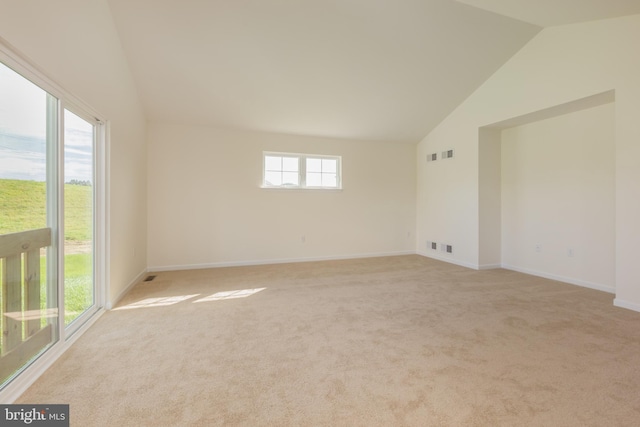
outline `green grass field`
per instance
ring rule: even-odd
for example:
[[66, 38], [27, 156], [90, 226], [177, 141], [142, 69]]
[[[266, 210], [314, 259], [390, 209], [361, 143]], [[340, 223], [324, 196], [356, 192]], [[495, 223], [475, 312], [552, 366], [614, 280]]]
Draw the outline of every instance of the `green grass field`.
[[[41, 182], [17, 180], [6, 180], [0, 179], [0, 234], [4, 234], [46, 227], [46, 190], [45, 183]], [[78, 315], [93, 304], [93, 292], [92, 283], [93, 261], [91, 253], [73, 253], [65, 255], [64, 291], [65, 295], [65, 323], [69, 323]], [[86, 186], [65, 184], [65, 242], [90, 242], [92, 238], [92, 187]], [[41, 290], [41, 308], [45, 308], [46, 302], [46, 286], [43, 279]], [[42, 277], [46, 277], [46, 260], [43, 256], [41, 265]]]
[[[46, 188], [44, 182], [0, 179], [0, 234], [4, 234], [21, 231], [46, 227]], [[92, 187], [76, 185], [65, 184], [64, 188], [65, 194], [65, 240], [74, 241], [91, 241], [92, 228]]]
[[0, 180], [0, 227], [0, 234], [4, 234], [26, 230], [46, 227], [46, 204], [45, 183], [41, 182], [16, 180]]

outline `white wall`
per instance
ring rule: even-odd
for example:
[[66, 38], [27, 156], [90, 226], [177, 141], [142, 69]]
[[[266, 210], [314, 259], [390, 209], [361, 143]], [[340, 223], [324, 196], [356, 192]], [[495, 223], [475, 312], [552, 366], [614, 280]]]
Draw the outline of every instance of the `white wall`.
[[502, 148], [502, 132], [500, 128], [480, 128], [479, 133], [479, 193], [478, 197], [479, 205], [479, 253], [478, 268], [483, 269], [496, 268], [502, 266]]
[[[415, 145], [379, 142], [341, 140], [311, 137], [226, 130], [204, 127], [150, 123], [148, 144], [149, 269], [163, 269], [348, 257], [415, 252]], [[262, 151], [275, 151], [342, 156], [343, 191], [262, 189]]]
[[[452, 262], [475, 267], [481, 264], [480, 220], [483, 216], [479, 199], [482, 173], [479, 168], [479, 129], [492, 124], [611, 90], [615, 90], [615, 171], [616, 305], [640, 310], [640, 264], [637, 259], [640, 236], [640, 105], [640, 56], [635, 54], [640, 36], [640, 15], [545, 29], [499, 70], [418, 145], [417, 247], [420, 252], [429, 255], [423, 248], [426, 240], [439, 239], [451, 242], [457, 249], [451, 258]], [[447, 148], [456, 148], [456, 161], [449, 163], [446, 170], [438, 170], [425, 162], [425, 154]]]
[[604, 105], [508, 129], [502, 131], [501, 205], [502, 209], [502, 263], [504, 267], [554, 278], [612, 292], [615, 288], [615, 170], [614, 103]]
[[110, 260], [110, 294], [107, 298], [112, 302], [146, 267], [146, 173], [145, 122], [131, 75], [106, 0], [70, 0], [48, 1], [26, 0], [0, 0], [0, 36], [40, 68], [47, 77], [100, 113], [110, 121], [111, 140], [110, 151]]

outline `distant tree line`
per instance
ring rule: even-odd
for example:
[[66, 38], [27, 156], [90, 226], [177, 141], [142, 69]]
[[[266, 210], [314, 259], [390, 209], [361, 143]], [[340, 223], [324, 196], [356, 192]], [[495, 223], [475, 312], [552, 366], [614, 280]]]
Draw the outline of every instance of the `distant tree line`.
[[74, 179], [67, 182], [66, 183], [66, 184], [82, 186], [92, 186], [92, 185], [91, 181], [87, 180], [80, 180]]

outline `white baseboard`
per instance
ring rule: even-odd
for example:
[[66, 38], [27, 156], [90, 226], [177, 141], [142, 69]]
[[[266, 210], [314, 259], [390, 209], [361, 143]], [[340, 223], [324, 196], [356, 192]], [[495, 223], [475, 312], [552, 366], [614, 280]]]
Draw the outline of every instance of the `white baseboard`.
[[414, 251], [402, 251], [398, 252], [374, 253], [318, 257], [298, 258], [276, 259], [255, 260], [245, 261], [229, 261], [198, 264], [188, 264], [164, 266], [155, 266], [147, 268], [147, 272], [152, 272], [173, 271], [199, 269], [230, 267], [266, 265], [273, 264], [293, 263], [353, 259], [391, 256], [412, 255], [417, 253]]
[[[613, 294], [615, 294], [615, 287], [586, 281], [579, 279], [571, 278], [523, 268], [502, 264], [489, 264], [477, 265], [459, 261], [426, 251], [418, 251], [417, 254], [423, 256], [445, 262], [477, 270], [482, 270], [497, 269], [501, 268], [535, 276], [541, 277], [575, 285], [588, 288]], [[640, 312], [640, 306], [626, 301], [619, 301], [619, 306]]]
[[631, 310], [638, 312], [640, 312], [640, 304], [634, 303], [616, 298], [614, 300], [614, 306]]
[[478, 265], [456, 260], [445, 256], [441, 256], [435, 253], [438, 251], [433, 251], [433, 253], [429, 251], [418, 251], [417, 254], [426, 257], [434, 259], [456, 265], [471, 269], [478, 270], [479, 269]]
[[503, 268], [501, 264], [481, 264], [483, 265], [479, 265], [477, 269], [480, 270], [485, 270], [498, 269]]
[[137, 275], [114, 299], [106, 302], [105, 309], [110, 310], [117, 305], [117, 304], [137, 283], [141, 281], [144, 276], [148, 273], [148, 269], [145, 269]]
[[522, 273], [536, 276], [567, 283], [600, 291], [615, 294], [615, 287], [590, 282], [579, 279], [571, 278], [548, 273], [504, 264], [503, 263], [502, 268]]

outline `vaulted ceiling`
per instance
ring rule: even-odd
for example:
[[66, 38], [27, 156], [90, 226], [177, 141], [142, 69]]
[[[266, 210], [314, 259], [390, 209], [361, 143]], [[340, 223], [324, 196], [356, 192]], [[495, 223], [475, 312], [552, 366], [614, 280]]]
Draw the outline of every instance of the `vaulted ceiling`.
[[460, 2], [540, 26], [545, 27], [612, 18], [640, 13], [640, 0], [634, 0], [455, 0]]
[[115, 22], [149, 120], [273, 132], [357, 139], [418, 142], [544, 26], [640, 12], [640, 2], [635, 0], [222, 0], [109, 0]]

